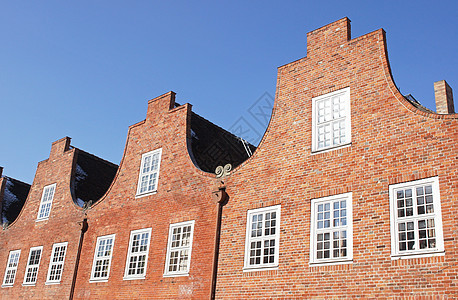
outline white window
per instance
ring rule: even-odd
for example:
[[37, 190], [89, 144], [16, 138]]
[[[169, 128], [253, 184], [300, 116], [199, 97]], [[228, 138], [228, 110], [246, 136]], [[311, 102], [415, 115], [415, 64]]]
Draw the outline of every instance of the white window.
[[41, 259], [43, 246], [38, 246], [40, 247], [34, 247], [30, 249], [27, 265], [23, 284], [26, 285], [32, 285], [36, 284], [38, 271]]
[[393, 258], [409, 255], [421, 255], [435, 253], [440, 253], [444, 251], [439, 188], [438, 177], [434, 177], [415, 181], [392, 185], [389, 186], [391, 213], [391, 243], [392, 254]]
[[151, 232], [151, 228], [147, 228], [149, 229], [144, 229], [132, 231], [130, 237], [128, 253], [126, 263], [124, 279], [141, 279], [145, 278], [148, 256], [150, 241]]
[[280, 205], [273, 206], [264, 208], [249, 210], [247, 214], [247, 229], [246, 234], [245, 257], [244, 269], [247, 270], [254, 269], [273, 268], [278, 267], [279, 247], [280, 211]]
[[6, 268], [3, 282], [3, 286], [11, 286], [14, 284], [15, 278], [17, 271], [19, 259], [21, 251], [22, 250], [16, 250], [14, 251], [10, 251]]
[[46, 284], [53, 284], [60, 283], [64, 266], [65, 259], [68, 242], [61, 243], [55, 244], [53, 246], [48, 272]]
[[50, 214], [53, 198], [55, 190], [56, 184], [52, 184], [45, 187], [44, 187], [41, 200], [39, 211], [38, 213], [37, 220], [43, 220], [48, 218]]
[[189, 269], [191, 257], [193, 235], [194, 221], [187, 221], [189, 222], [184, 222], [170, 225], [167, 251], [165, 271], [164, 275], [167, 276], [182, 275], [186, 275], [189, 273]]
[[106, 280], [108, 279], [110, 271], [114, 243], [115, 239], [115, 234], [111, 235], [103, 236], [97, 238], [97, 242], [95, 251], [94, 258], [91, 275], [91, 281]]
[[351, 123], [350, 100], [350, 88], [346, 88], [324, 95], [312, 99], [312, 151], [318, 151], [345, 145], [351, 143]]
[[311, 252], [310, 259], [311, 264], [348, 262], [352, 260], [352, 193], [347, 193], [316, 199], [312, 199], [311, 204], [311, 239], [310, 248]]
[[138, 183], [137, 191], [137, 195], [140, 195], [155, 192], [157, 188], [159, 174], [161, 155], [162, 149], [156, 149], [156, 150], [143, 154], [141, 164]]

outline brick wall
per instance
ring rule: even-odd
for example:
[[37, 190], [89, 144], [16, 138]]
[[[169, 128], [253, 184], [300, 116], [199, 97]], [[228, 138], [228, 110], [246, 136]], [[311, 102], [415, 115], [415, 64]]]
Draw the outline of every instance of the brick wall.
[[[379, 30], [351, 40], [349, 19], [344, 18], [307, 34], [307, 56], [278, 69], [277, 95], [272, 118], [266, 133], [254, 155], [221, 180], [196, 168], [189, 153], [191, 109], [189, 103], [176, 108], [173, 92], [168, 93], [149, 101], [146, 119], [130, 127], [122, 161], [113, 182], [105, 195], [86, 211], [74, 204], [71, 189], [77, 151], [69, 146], [70, 138], [65, 138], [53, 143], [49, 159], [39, 163], [34, 181], [24, 207], [16, 221], [0, 233], [0, 273], [3, 277], [9, 251], [21, 249], [21, 255], [14, 286], [0, 288], [1, 299], [19, 298], [62, 299], [70, 298], [81, 230], [81, 220], [87, 218], [88, 228], [84, 235], [73, 297], [77, 299], [210, 299], [215, 249], [218, 209], [214, 192], [223, 184], [229, 196], [228, 203], [223, 207], [216, 291], [216, 299], [260, 299], [271, 298], [294, 299], [302, 298], [444, 296], [454, 297], [457, 293], [457, 251], [455, 246], [458, 185], [457, 178], [458, 129], [457, 114], [435, 114], [414, 106], [399, 93], [392, 79], [387, 56], [384, 30]], [[389, 185], [437, 176], [439, 183], [443, 229], [444, 253], [392, 260]], [[353, 259], [343, 264], [310, 264], [311, 200], [352, 192]], [[312, 99], [345, 88], [350, 88], [351, 126], [351, 145], [312, 153]], [[278, 264], [269, 269], [244, 271], [244, 262], [248, 210], [280, 205]], [[170, 224], [191, 220], [195, 221], [190, 270], [187, 276], [164, 276], [168, 238]], [[145, 279], [125, 280], [124, 275], [131, 230], [152, 228]], [[142, 155], [160, 147], [162, 152], [157, 192], [136, 197]], [[112, 262], [108, 280], [94, 282], [90, 280], [97, 237], [115, 234]], [[52, 245], [61, 242], [69, 242], [61, 284], [45, 285]], [[36, 286], [22, 286], [30, 247], [44, 246]], [[56, 188], [49, 220], [36, 222], [43, 187], [54, 183]]]
[[[230, 199], [223, 212], [221, 243], [217, 288], [217, 299], [309, 298], [418, 296], [423, 295], [457, 295], [457, 271], [456, 224], [458, 187], [457, 182], [458, 125], [457, 115], [440, 115], [423, 112], [406, 101], [396, 88], [391, 76], [387, 56], [384, 30], [378, 30], [355, 39], [349, 39], [349, 20], [344, 18], [307, 34], [307, 56], [278, 69], [277, 96], [272, 118], [266, 133], [254, 155], [232, 173], [226, 182]], [[444, 256], [395, 260], [391, 259], [389, 184], [439, 176], [445, 251]], [[310, 266], [311, 199], [340, 194], [352, 191], [353, 215], [353, 262], [345, 264]], [[350, 86], [351, 118], [351, 146], [312, 154], [312, 98]], [[243, 272], [247, 216], [247, 210], [281, 204], [280, 240], [278, 268], [270, 270]]]
[[[212, 198], [214, 187], [214, 176], [195, 169], [187, 151], [187, 141], [189, 137], [190, 105], [183, 105], [173, 109], [174, 93], [168, 93], [149, 102], [146, 120], [130, 127], [123, 159], [115, 179], [109, 191], [87, 214], [89, 229], [85, 236], [80, 267], [77, 280], [75, 298], [108, 299], [144, 298], [151, 299], [179, 299], [183, 298], [208, 299], [210, 294], [217, 207]], [[189, 276], [164, 277], [167, 244], [170, 224], [195, 220], [190, 273]], [[152, 236], [145, 279], [131, 280], [123, 280], [129, 240], [131, 230], [152, 228]], [[142, 154], [162, 147], [162, 153], [157, 193], [141, 197], [136, 197], [137, 185]], [[97, 237], [116, 233], [113, 251], [113, 262], [108, 282], [89, 282]]]
[[[1, 277], [2, 283], [9, 252], [13, 250], [21, 250], [14, 286], [1, 288], [0, 293], [2, 299], [15, 299], [20, 296], [24, 298], [57, 299], [68, 298], [72, 281], [80, 230], [78, 223], [83, 217], [83, 213], [73, 202], [69, 188], [74, 160], [74, 149], [69, 149], [70, 138], [64, 138], [53, 143], [49, 158], [38, 163], [36, 174], [27, 199], [17, 219], [5, 230], [1, 231], [0, 246]], [[68, 246], [60, 284], [50, 285], [45, 285], [53, 244], [68, 241]], [[37, 277], [37, 283], [33, 286], [22, 286], [30, 248], [43, 245], [42, 255]], [[49, 219], [41, 221], [36, 221], [42, 195], [43, 188], [51, 184], [56, 184], [52, 207], [50, 213]]]

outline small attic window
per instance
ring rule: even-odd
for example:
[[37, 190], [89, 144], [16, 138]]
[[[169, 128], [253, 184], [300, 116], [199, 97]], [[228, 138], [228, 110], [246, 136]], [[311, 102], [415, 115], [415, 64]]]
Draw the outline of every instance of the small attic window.
[[162, 149], [160, 148], [142, 155], [142, 159], [141, 164], [137, 189], [137, 196], [144, 195], [151, 193], [156, 192], [157, 188], [159, 174], [160, 164]]
[[320, 151], [343, 146], [351, 143], [351, 124], [350, 120], [351, 116], [350, 109], [350, 88], [346, 88], [317, 97], [312, 99], [312, 152]]
[[45, 187], [44, 187], [43, 191], [39, 210], [37, 218], [37, 221], [45, 220], [49, 218], [50, 213], [52, 205], [56, 184], [52, 184]]

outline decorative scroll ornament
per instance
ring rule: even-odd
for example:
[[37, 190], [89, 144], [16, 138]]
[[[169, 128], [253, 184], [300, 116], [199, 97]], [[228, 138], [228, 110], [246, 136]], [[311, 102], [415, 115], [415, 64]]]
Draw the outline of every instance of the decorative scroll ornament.
[[93, 201], [91, 200], [88, 201], [83, 204], [83, 211], [86, 211], [91, 208], [91, 207], [93, 203]]
[[230, 175], [230, 171], [232, 170], [232, 166], [231, 164], [227, 164], [223, 167], [224, 166], [218, 166], [215, 171], [216, 177], [217, 178], [225, 177], [229, 175]]

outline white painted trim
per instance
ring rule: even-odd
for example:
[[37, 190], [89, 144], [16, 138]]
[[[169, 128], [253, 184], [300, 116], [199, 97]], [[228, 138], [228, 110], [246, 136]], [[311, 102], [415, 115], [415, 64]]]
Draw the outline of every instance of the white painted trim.
[[445, 255], [445, 251], [441, 251], [443, 252], [434, 252], [421, 254], [417, 254], [399, 255], [391, 255], [391, 260], [399, 260], [419, 258], [423, 258], [439, 256], [443, 256]]
[[[404, 259], [420, 257], [427, 257], [440, 255], [445, 252], [444, 248], [444, 244], [442, 223], [441, 206], [439, 184], [439, 179], [437, 176], [428, 178], [395, 184], [389, 186], [390, 217], [391, 249], [391, 255], [392, 259]], [[412, 188], [427, 184], [431, 184], [432, 188], [434, 215], [436, 239], [436, 248], [414, 250], [399, 252], [397, 248], [398, 246], [398, 241], [396, 226], [396, 208], [395, 191], [400, 188], [405, 189], [410, 187]], [[416, 220], [423, 217], [416, 216], [417, 212], [414, 212], [414, 216], [408, 219], [411, 220]], [[416, 230], [415, 235], [417, 236], [418, 232]], [[413, 199], [414, 202], [417, 199]], [[429, 215], [425, 215], [426, 218]]]
[[[109, 235], [101, 236], [97, 237], [96, 244], [96, 246], [94, 252], [93, 265], [92, 263], [90, 282], [95, 282], [108, 281], [110, 275], [112, 259], [115, 241], [115, 234], [111, 234]], [[106, 277], [101, 277], [95, 278], [94, 276], [96, 264], [96, 260], [104, 260], [108, 258], [106, 257], [99, 259], [97, 259], [97, 255], [99, 247], [99, 242], [102, 240], [110, 240], [108, 239], [112, 239], [112, 246], [109, 258], [109, 262], [108, 266], [107, 275]]]
[[[342, 263], [352, 263], [353, 259], [353, 226], [352, 195], [352, 191], [347, 193], [339, 194], [320, 198], [312, 199], [311, 202], [310, 233], [310, 257], [309, 264], [310, 266], [339, 264]], [[336, 227], [339, 228], [346, 229], [347, 233], [347, 255], [345, 259], [341, 257], [337, 258], [317, 259], [316, 256], [316, 234], [317, 230], [316, 225], [316, 220], [317, 214], [316, 207], [319, 203], [336, 201], [337, 200], [346, 200], [346, 213], [347, 225], [344, 227]], [[331, 217], [330, 221], [332, 222], [332, 209], [331, 212]], [[329, 232], [332, 232], [333, 227], [331, 227]], [[329, 249], [332, 251], [332, 248]]]
[[[140, 229], [132, 231], [131, 232], [128, 247], [128, 251], [125, 266], [125, 271], [124, 275], [123, 280], [128, 280], [145, 279], [146, 275], [148, 261], [148, 257], [151, 240], [151, 236], [152, 228], [143, 228], [145, 229]], [[132, 249], [133, 236], [137, 234], [141, 234], [144, 233], [148, 233], [148, 237], [147, 248], [145, 252], [146, 258], [145, 256], [145, 261], [144, 274], [142, 275], [128, 275], [129, 261], [129, 260], [132, 255], [131, 251]]]
[[343, 148], [346, 148], [352, 146], [352, 144], [351, 142], [349, 143], [336, 146], [334, 146], [320, 150], [313, 151], [312, 149], [311, 155], [316, 155], [324, 153], [329, 152]]
[[40, 222], [49, 220], [49, 217], [45, 217], [47, 218], [37, 219], [36, 218], [35, 222]]
[[[247, 211], [246, 236], [245, 247], [244, 264], [243, 271], [255, 271], [270, 270], [278, 268], [279, 264], [279, 251], [280, 247], [279, 243], [280, 235], [281, 213], [281, 205], [275, 205], [273, 206], [265, 207], [256, 209], [252, 209]], [[276, 212], [276, 216], [275, 239], [275, 248], [274, 263], [265, 264], [261, 263], [260, 265], [250, 266], [249, 263], [250, 242], [251, 236], [250, 237], [251, 221], [251, 214], [267, 213], [268, 212]]]
[[[162, 148], [159, 148], [152, 151], [142, 154], [141, 162], [139, 172], [137, 186], [136, 194], [136, 198], [145, 195], [150, 195], [156, 192], [159, 184], [160, 169], [162, 154]], [[141, 193], [140, 194], [141, 180], [142, 175], [144, 175], [142, 172], [144, 165], [145, 159], [146, 157], [155, 155], [156, 154], [160, 155], [159, 156], [158, 165], [156, 173], [157, 173], [156, 182], [156, 186], [154, 190]], [[147, 174], [154, 173], [152, 172], [151, 172]]]
[[[51, 253], [49, 266], [48, 268], [47, 279], [45, 283], [46, 285], [55, 284], [60, 284], [61, 280], [63, 276], [66, 255], [68, 248], [68, 242], [63, 242], [61, 243], [57, 243], [53, 244], [52, 253]], [[64, 257], [62, 262], [54, 263], [52, 261], [55, 253], [56, 247], [66, 246], [65, 247]], [[61, 272], [59, 280], [51, 280], [49, 279], [51, 272], [52, 266], [55, 265], [60, 265], [58, 264], [62, 264], [62, 272]]]
[[[15, 280], [17, 276], [17, 271], [19, 263], [21, 251], [20, 249], [18, 250], [13, 250], [9, 252], [9, 257], [8, 255], [7, 263], [4, 276], [2, 287], [12, 287], [14, 284]], [[6, 284], [5, 282], [8, 270], [15, 270], [15, 273], [14, 278], [12, 283], [10, 283]], [[11, 256], [17, 253], [18, 253], [18, 261], [16, 267], [10, 268], [8, 266], [10, 262]]]
[[[27, 263], [24, 276], [23, 283], [22, 285], [25, 286], [35, 285], [38, 278], [38, 274], [40, 265], [41, 263], [41, 259], [43, 255], [43, 246], [36, 246], [38, 247], [34, 247], [30, 248], [29, 253], [28, 260], [27, 258]], [[26, 283], [26, 280], [30, 265], [30, 260], [32, 252], [32, 251], [40, 249], [40, 255], [37, 267], [37, 269], [35, 281]]]
[[[167, 246], [167, 250], [165, 266], [163, 277], [168, 277], [189, 276], [189, 274], [191, 263], [192, 246], [193, 240], [194, 228], [195, 220], [190, 220], [192, 221], [188, 221], [172, 224], [170, 224], [169, 229], [169, 233]], [[172, 239], [173, 233], [173, 229], [179, 227], [184, 227], [186, 226], [191, 226], [190, 242], [188, 247], [184, 247], [180, 250], [188, 249], [188, 263], [186, 271], [180, 271], [168, 272], [170, 259]]]
[[[350, 146], [352, 142], [351, 129], [351, 107], [350, 86], [342, 89], [329, 93], [319, 96], [312, 98], [312, 138], [311, 153], [321, 153], [327, 150], [331, 151], [346, 146]], [[318, 150], [318, 144], [317, 137], [318, 139], [317, 130], [317, 112], [316, 103], [321, 100], [332, 97], [339, 94], [343, 94], [345, 102], [345, 110], [346, 114], [345, 119], [345, 124], [346, 128], [345, 131], [346, 139], [345, 143], [337, 145], [332, 145], [327, 147], [319, 148]]]
[[[52, 208], [53, 201], [56, 190], [56, 183], [45, 186], [43, 189], [40, 203], [36, 221], [43, 221], [49, 219], [49, 218]], [[42, 211], [43, 206], [44, 202], [43, 203], [44, 199], [45, 193], [47, 189], [52, 189], [52, 196], [50, 202], [50, 208], [48, 214], [40, 218], [40, 214]]]
[[142, 197], [150, 196], [156, 194], [157, 194], [157, 190], [154, 191], [138, 195], [135, 196], [135, 199], [144, 198]]
[[344, 260], [340, 261], [325, 262], [315, 263], [310, 263], [309, 261], [309, 265], [311, 268], [316, 267], [325, 266], [342, 265], [353, 264], [353, 260]]

